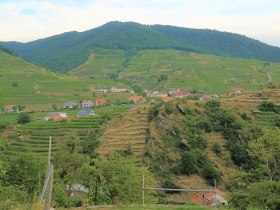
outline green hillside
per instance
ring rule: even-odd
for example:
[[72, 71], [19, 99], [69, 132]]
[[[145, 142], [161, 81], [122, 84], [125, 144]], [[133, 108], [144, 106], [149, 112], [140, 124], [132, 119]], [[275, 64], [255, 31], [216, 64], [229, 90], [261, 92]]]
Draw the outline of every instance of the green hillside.
[[90, 50], [98, 48], [109, 49], [135, 50], [152, 49], [175, 49], [192, 52], [225, 56], [247, 58], [254, 58], [267, 61], [272, 61], [276, 62], [280, 61], [280, 48], [274, 47], [268, 45], [241, 35], [213, 30], [203, 29], [194, 29], [171, 26], [159, 25], [143, 25], [131, 22], [118, 22], [110, 22], [100, 27], [83, 32], [69, 32], [47, 38], [26, 43], [12, 42], [2, 42], [1, 44], [10, 50], [14, 52], [23, 58], [41, 66], [58, 71], [68, 71], [80, 65], [86, 61], [89, 55]]
[[[93, 89], [97, 86], [108, 86], [117, 85], [117, 83], [107, 80], [81, 79], [76, 77], [64, 75], [46, 70], [38, 67], [10, 54], [7, 53], [0, 50], [0, 77], [1, 103], [3, 105], [9, 104], [18, 105], [25, 105], [27, 110], [45, 110], [52, 109], [52, 104], [56, 104], [58, 108], [62, 106], [65, 101], [70, 100], [78, 101], [82, 99], [93, 99]], [[115, 101], [119, 98], [110, 97]]]
[[125, 51], [117, 50], [105, 50], [99, 49], [91, 52], [91, 56], [85, 63], [69, 72], [70, 74], [82, 77], [110, 78], [117, 79], [132, 85], [138, 85], [143, 88], [162, 89], [174, 88], [205, 89], [209, 92], [216, 93], [225, 93], [236, 87], [242, 87], [248, 90], [257, 90], [262, 86], [268, 85], [268, 74], [272, 79], [272, 83], [276, 84], [280, 82], [280, 77], [279, 73], [280, 65], [277, 63], [271, 63], [254, 60], [233, 58], [185, 52], [174, 50], [143, 50], [124, 60]]

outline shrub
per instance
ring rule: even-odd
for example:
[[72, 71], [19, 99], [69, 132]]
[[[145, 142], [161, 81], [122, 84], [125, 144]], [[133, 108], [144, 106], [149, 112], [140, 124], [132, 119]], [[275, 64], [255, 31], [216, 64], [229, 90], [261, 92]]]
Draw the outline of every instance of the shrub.
[[219, 143], [215, 142], [213, 146], [212, 145], [212, 150], [216, 155], [220, 156], [221, 154], [221, 147]]
[[207, 140], [200, 135], [196, 135], [192, 137], [189, 141], [189, 142], [193, 148], [204, 149], [207, 147]]
[[220, 107], [220, 101], [216, 100], [211, 100], [206, 102], [206, 107], [211, 108], [216, 108]]
[[199, 154], [195, 151], [187, 151], [185, 152], [184, 152], [181, 158], [181, 165], [180, 169], [181, 173], [188, 175], [190, 175], [196, 173], [198, 169], [198, 164]]
[[202, 174], [203, 176], [208, 182], [210, 184], [211, 184], [213, 187], [215, 183], [214, 180], [216, 180], [216, 184], [218, 184], [220, 182], [221, 178], [220, 174], [216, 169], [213, 164], [209, 161], [206, 161], [204, 165]]
[[[175, 189], [179, 189], [179, 185], [178, 187], [172, 180], [168, 179], [166, 181], [165, 179], [162, 185], [163, 188]], [[174, 194], [179, 193], [181, 192], [175, 191], [164, 191], [169, 194]]]
[[24, 113], [20, 113], [17, 119], [17, 122], [20, 124], [25, 124], [30, 122], [31, 120], [31, 118], [28, 114]]

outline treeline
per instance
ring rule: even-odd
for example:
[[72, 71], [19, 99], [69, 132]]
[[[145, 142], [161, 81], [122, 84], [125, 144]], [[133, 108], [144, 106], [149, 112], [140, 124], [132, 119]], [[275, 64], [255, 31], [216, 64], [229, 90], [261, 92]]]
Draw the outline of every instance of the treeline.
[[124, 23], [118, 22], [109, 22], [103, 26], [83, 32], [70, 32], [39, 40], [27, 43], [9, 42], [2, 42], [2, 45], [14, 52], [23, 58], [46, 68], [64, 72], [69, 70], [85, 62], [88, 56], [88, 49], [102, 48], [107, 49], [139, 50], [150, 49], [173, 49], [224, 56], [246, 58], [253, 58], [267, 61], [280, 62], [280, 49], [240, 35], [231, 33], [221, 32], [215, 30], [201, 29], [193, 29], [159, 25], [142, 25], [137, 23], [129, 22]]

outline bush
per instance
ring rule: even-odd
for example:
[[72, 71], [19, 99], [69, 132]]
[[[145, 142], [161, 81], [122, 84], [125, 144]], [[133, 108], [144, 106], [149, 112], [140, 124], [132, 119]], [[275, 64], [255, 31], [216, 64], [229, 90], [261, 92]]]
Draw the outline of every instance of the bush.
[[[179, 188], [172, 180], [168, 179], [166, 181], [165, 179], [162, 185], [163, 188], [179, 189]], [[175, 191], [165, 191], [166, 193], [171, 194], [176, 194], [181, 192]]]
[[211, 100], [206, 102], [206, 107], [211, 108], [219, 108], [220, 106], [220, 101], [216, 100]]
[[213, 147], [212, 145], [212, 150], [216, 155], [220, 156], [221, 154], [221, 148], [220, 144], [216, 142], [217, 143], [214, 143]]
[[158, 116], [159, 112], [159, 107], [157, 106], [153, 106], [155, 107], [150, 108], [148, 114], [148, 120], [151, 121], [157, 116]]
[[189, 141], [189, 142], [193, 148], [201, 149], [205, 149], [207, 146], [207, 140], [200, 135], [196, 135], [192, 137]]
[[202, 174], [203, 176], [208, 182], [210, 184], [213, 186], [214, 186], [215, 182], [214, 180], [216, 180], [216, 184], [218, 184], [220, 182], [221, 178], [220, 174], [216, 169], [213, 164], [209, 161], [207, 161], [204, 165]]
[[166, 103], [164, 107], [166, 114], [172, 114], [174, 112], [174, 108], [172, 104], [171, 103], [167, 103], [167, 105]]
[[31, 118], [28, 114], [24, 113], [20, 113], [17, 119], [17, 122], [20, 124], [25, 124], [30, 122], [31, 120]]
[[195, 151], [188, 151], [184, 152], [181, 158], [181, 165], [180, 169], [181, 173], [188, 175], [190, 175], [196, 173], [198, 169], [198, 161], [200, 154], [199, 154]]

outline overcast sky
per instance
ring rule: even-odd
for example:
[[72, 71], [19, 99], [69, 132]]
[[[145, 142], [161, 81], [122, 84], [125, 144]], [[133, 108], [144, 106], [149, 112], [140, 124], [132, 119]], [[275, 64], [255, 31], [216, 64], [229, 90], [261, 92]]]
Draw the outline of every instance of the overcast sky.
[[116, 20], [121, 21], [132, 21], [144, 24], [159, 24], [172, 25], [193, 28], [206, 28], [237, 33], [256, 39], [271, 45], [280, 46], [280, 0], [0, 0], [0, 41], [18, 41], [25, 42], [69, 31], [84, 31], [104, 24], [107, 22]]

